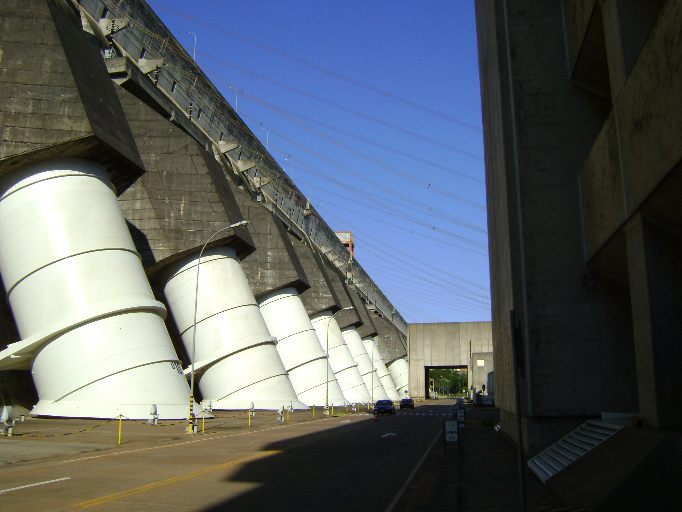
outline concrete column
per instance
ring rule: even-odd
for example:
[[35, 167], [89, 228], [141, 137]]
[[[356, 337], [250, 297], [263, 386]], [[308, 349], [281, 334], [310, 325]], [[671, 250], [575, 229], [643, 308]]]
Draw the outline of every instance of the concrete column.
[[382, 357], [378, 349], [378, 345], [375, 339], [371, 338], [364, 338], [362, 341], [371, 359], [376, 375], [380, 381], [382, 390], [388, 399], [395, 400], [399, 400], [399, 396], [395, 388], [395, 386], [385, 365]]
[[[209, 405], [214, 409], [248, 409], [252, 403], [256, 409], [278, 410], [283, 406], [302, 410], [306, 406], [299, 402], [275, 346], [276, 340], [269, 332], [234, 249], [222, 246], [210, 249], [204, 252], [201, 262], [198, 287], [196, 282], [198, 257], [194, 255], [180, 261], [173, 270], [163, 290], [190, 360], [196, 351], [194, 364], [196, 380], [205, 408]], [[194, 317], [195, 299], [197, 310], [196, 336], [194, 332]], [[189, 367], [184, 371], [188, 375]]]
[[277, 348], [298, 398], [308, 406], [343, 405], [347, 403], [331, 368], [326, 353], [319, 340], [297, 292], [294, 288], [287, 288], [273, 292], [265, 297], [260, 303], [261, 311], [269, 330], [278, 340]]
[[372, 356], [376, 355], [373, 351], [369, 353], [358, 332], [354, 327], [349, 327], [342, 330], [342, 334], [345, 340], [353, 358], [358, 364], [358, 369], [365, 383], [367, 389], [370, 394], [370, 399], [374, 402], [380, 399], [388, 399], [388, 398], [373, 364]]
[[345, 398], [351, 403], [369, 403], [370, 395], [359, 372], [357, 363], [352, 356], [340, 329], [330, 310], [315, 316], [310, 319], [324, 348], [328, 346], [329, 363], [335, 374]]
[[682, 274], [679, 269], [682, 258], [682, 235], [640, 214], [636, 214], [626, 227], [628, 265], [637, 373], [640, 414], [645, 416], [649, 425], [661, 428], [682, 428], [682, 409], [680, 405], [680, 393], [682, 389], [682, 352], [680, 345], [682, 338]]
[[0, 360], [14, 364], [23, 361], [30, 365], [40, 400], [31, 413], [50, 416], [114, 418], [120, 414], [133, 419], [147, 418], [151, 404], [156, 404], [161, 418], [181, 418], [186, 416], [189, 391], [164, 323], [166, 308], [155, 299], [106, 173], [97, 165], [81, 160], [60, 160], [40, 164], [4, 179], [0, 201], [0, 268], [11, 306], [22, 340], [9, 346], [0, 356]]
[[408, 396], [408, 386], [409, 366], [407, 360], [404, 358], [398, 358], [387, 366], [399, 395], [402, 397]]

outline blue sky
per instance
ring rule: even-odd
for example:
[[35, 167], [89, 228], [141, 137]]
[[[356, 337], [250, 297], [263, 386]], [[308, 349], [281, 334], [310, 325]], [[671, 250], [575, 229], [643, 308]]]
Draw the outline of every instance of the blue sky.
[[151, 5], [191, 55], [196, 34], [196, 61], [301, 189], [334, 230], [354, 232], [357, 259], [409, 322], [490, 320], [483, 151], [478, 70], [473, 0], [322, 1], [148, 0]]

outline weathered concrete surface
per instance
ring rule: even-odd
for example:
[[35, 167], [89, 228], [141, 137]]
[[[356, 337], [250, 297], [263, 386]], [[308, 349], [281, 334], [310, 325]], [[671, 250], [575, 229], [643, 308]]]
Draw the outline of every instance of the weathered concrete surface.
[[[650, 206], [657, 209], [657, 215], [667, 222], [679, 225], [680, 212], [670, 208], [662, 209], [660, 203], [667, 200], [662, 197], [671, 184], [659, 187], [667, 179], [681, 180], [674, 168], [682, 158], [682, 149], [679, 144], [679, 124], [673, 121], [682, 117], [682, 100], [679, 93], [682, 89], [682, 74], [669, 72], [668, 62], [679, 62], [682, 57], [682, 44], [673, 44], [682, 18], [682, 8], [669, 1], [661, 15], [669, 21], [654, 30], [641, 49], [641, 58], [621, 87], [614, 92], [614, 107], [595, 142], [585, 162], [581, 178], [583, 201], [585, 208], [585, 224], [588, 256], [593, 257], [636, 211]], [[623, 58], [622, 50], [617, 57]]]
[[[332, 297], [336, 283], [329, 288], [305, 256], [301, 263], [283, 225], [271, 212], [253, 200], [257, 192], [262, 199], [262, 190], [247, 181], [242, 169], [231, 169], [226, 155], [231, 147], [243, 162], [258, 157], [260, 164], [281, 171], [276, 163], [188, 56], [168, 50], [179, 43], [144, 2], [131, 1], [117, 4], [115, 15], [127, 14], [138, 22], [110, 35], [89, 35], [106, 6], [97, 0], [84, 0], [79, 6], [66, 0], [8, 1], [3, 6], [0, 35], [0, 109], [0, 175], [39, 160], [54, 157], [76, 157], [89, 159], [106, 167], [122, 198], [120, 202], [154, 288], [158, 291], [160, 272], [170, 263], [198, 249], [209, 236], [229, 223], [247, 218], [252, 224], [216, 240], [215, 244], [227, 244], [236, 248], [257, 297], [291, 285], [301, 292], [309, 287], [308, 279], [319, 282], [320, 290], [311, 292], [307, 310], [340, 307]], [[287, 217], [286, 199], [281, 193], [276, 206], [268, 204], [282, 219]], [[341, 323], [361, 326], [359, 315], [350, 311]], [[125, 57], [102, 60], [102, 45], [109, 47], [107, 56], [128, 52]], [[173, 78], [170, 68], [185, 72], [181, 88]], [[14, 323], [4, 314], [1, 329], [12, 332]], [[145, 30], [168, 36], [163, 40], [151, 40]], [[283, 172], [277, 177], [295, 189]], [[372, 299], [384, 304], [380, 293]], [[215, 127], [230, 126], [224, 133]], [[149, 64], [161, 66], [153, 71]], [[212, 156], [219, 153], [220, 163]], [[256, 245], [259, 249], [247, 257]]]
[[[487, 202], [495, 207], [488, 207], [488, 241], [495, 240], [495, 245], [489, 247], [489, 265], [491, 292], [491, 313], [494, 324], [493, 335], [494, 351], [497, 359], [496, 386], [501, 391], [496, 397], [496, 403], [500, 408], [500, 414], [507, 410], [513, 410], [515, 401], [514, 386], [514, 372], [511, 341], [512, 329], [509, 316], [514, 307], [513, 290], [511, 284], [511, 271], [516, 243], [512, 246], [512, 219], [507, 213], [514, 202], [509, 175], [508, 162], [502, 142], [510, 129], [511, 115], [507, 101], [510, 85], [504, 63], [506, 59], [501, 16], [493, 3], [479, 1], [476, 5], [478, 48], [484, 134]], [[423, 389], [423, 385], [415, 384], [417, 390]]]
[[250, 221], [250, 231], [254, 239], [257, 250], [242, 260], [242, 267], [246, 274], [255, 297], [259, 300], [269, 293], [284, 288], [293, 287], [300, 293], [309, 288], [307, 277], [290, 241], [289, 235], [281, 221], [275, 218], [269, 210], [250, 199], [246, 193], [236, 195], [237, 201], [246, 218]]
[[[341, 276], [337, 270], [332, 268], [329, 263], [321, 254], [315, 252], [315, 257], [319, 263], [319, 267], [339, 301], [339, 307], [344, 310], [337, 313], [334, 318], [341, 329], [353, 326], [358, 327], [362, 326], [363, 321], [358, 310], [355, 309], [355, 304], [352, 300], [348, 289]], [[352, 307], [354, 309], [343, 309]]]
[[407, 355], [407, 345], [406, 341], [397, 330], [390, 321], [376, 314], [371, 314], [371, 320], [375, 327], [377, 332], [376, 337], [378, 350], [385, 364], [389, 364], [397, 359]]
[[[145, 168], [145, 174], [119, 197], [119, 204], [128, 222], [130, 230], [147, 272], [152, 275], [158, 270], [200, 248], [216, 231], [244, 218], [234, 198], [231, 184], [217, 161], [207, 153], [185, 132], [158, 114], [155, 110], [121, 87], [115, 87], [121, 101]], [[254, 250], [254, 243], [249, 233], [249, 225], [227, 231], [214, 242], [234, 247], [242, 258]]]
[[65, 1], [27, 0], [3, 2], [0, 23], [0, 46], [2, 50], [0, 81], [0, 174], [51, 158], [76, 157], [96, 162], [106, 168], [119, 193], [142, 173], [141, 162], [124, 115], [98, 49], [80, 27], [79, 20]]
[[355, 313], [360, 318], [361, 324], [357, 325], [357, 331], [361, 338], [373, 337], [377, 335], [378, 331], [374, 322], [373, 315], [371, 315], [364, 301], [353, 284], [346, 284], [348, 295], [351, 300], [354, 309], [346, 313], [349, 314]]
[[310, 287], [300, 295], [307, 313], [310, 316], [326, 311], [337, 312], [340, 308], [340, 300], [328, 280], [326, 275], [320, 267], [321, 263], [316, 257], [314, 250], [306, 243], [289, 233], [289, 239], [297, 256], [299, 261], [303, 267]]
[[[679, 26], [682, 20], [682, 6], [677, 2], [637, 3], [586, 0], [566, 2], [564, 6], [546, 2], [498, 2], [483, 0], [476, 2], [486, 157], [496, 395], [503, 423], [513, 424], [515, 410], [512, 332], [516, 328], [520, 360], [521, 402], [528, 452], [533, 452], [555, 439], [582, 417], [598, 415], [602, 411], [636, 411], [651, 395], [636, 392], [640, 361], [634, 342], [641, 327], [635, 307], [641, 300], [641, 288], [634, 289], [628, 257], [633, 249], [622, 228], [640, 210], [675, 231], [682, 227], [682, 206], [677, 198], [682, 187], [680, 172], [679, 118], [682, 111]], [[636, 309], [650, 310], [658, 304], [653, 300]], [[659, 299], [663, 305], [672, 303], [669, 296]], [[512, 326], [511, 311], [518, 322]]]
[[[156, 112], [161, 111], [171, 115], [173, 110], [170, 102], [160, 94], [152, 95], [138, 83], [146, 79], [130, 71], [132, 78], [125, 82], [125, 86], [152, 104], [147, 108], [125, 90], [119, 88], [119, 93], [129, 104], [135, 104], [135, 116], [140, 118], [136, 126], [138, 137], [146, 137], [148, 131], [157, 135], [150, 141], [138, 140], [138, 144], [146, 147], [148, 168], [160, 171], [143, 177], [141, 186], [137, 186], [126, 195], [126, 217], [144, 225], [136, 240], [149, 239], [149, 249], [145, 250], [144, 243], [139, 244], [148, 256], [152, 253], [151, 264], [160, 267], [159, 258], [172, 258], [163, 263], [183, 257], [188, 251], [201, 245], [213, 232], [233, 222], [245, 219], [249, 220], [248, 226], [218, 239], [217, 243], [223, 243], [236, 248], [255, 297], [259, 299], [271, 292], [286, 287], [295, 287], [300, 293], [309, 288], [308, 279], [284, 226], [271, 212], [234, 184], [234, 169], [227, 169], [185, 132]], [[183, 126], [193, 123], [182, 119]]]
[[493, 351], [493, 334], [491, 322], [466, 322], [462, 323], [432, 323], [410, 324], [408, 333], [409, 395], [416, 398], [424, 398], [426, 394], [427, 383], [424, 368], [429, 367], [449, 366], [467, 368], [470, 376], [472, 372], [471, 363], [471, 353], [489, 353]]

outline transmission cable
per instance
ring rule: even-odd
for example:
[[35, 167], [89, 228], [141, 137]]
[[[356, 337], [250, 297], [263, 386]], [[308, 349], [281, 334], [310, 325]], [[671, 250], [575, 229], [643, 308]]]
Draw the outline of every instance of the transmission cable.
[[477, 133], [482, 133], [482, 128], [449, 115], [395, 94], [391, 92], [361, 81], [343, 74], [335, 70], [307, 60], [274, 47], [265, 44], [219, 26], [192, 15], [161, 4], [159, 8], [187, 20], [191, 20], [198, 24], [227, 36], [258, 48], [287, 60], [297, 63], [331, 77], [339, 81], [347, 83], [381, 96], [381, 97], [394, 100], [404, 105], [457, 125]]
[[[482, 234], [487, 234], [487, 230], [481, 227], [449, 214], [444, 211], [439, 209], [414, 200], [406, 201], [392, 192], [390, 200], [395, 206], [398, 202], [399, 206], [419, 213], [428, 215]], [[380, 202], [386, 204], [389, 199], [381, 199], [378, 195], [365, 191], [336, 179], [330, 176], [322, 171], [301, 163], [300, 159], [296, 158], [294, 163], [289, 162], [290, 169], [297, 169], [311, 175], [318, 177], [356, 194], [369, 200]], [[308, 182], [306, 185], [313, 188], [318, 188]], [[394, 199], [404, 200], [400, 203]]]

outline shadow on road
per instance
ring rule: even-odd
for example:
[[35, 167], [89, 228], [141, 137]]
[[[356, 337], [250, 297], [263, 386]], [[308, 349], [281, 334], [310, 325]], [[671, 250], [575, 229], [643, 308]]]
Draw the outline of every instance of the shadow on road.
[[442, 404], [417, 407], [413, 410], [398, 411], [394, 416], [382, 416], [378, 420], [368, 415], [365, 419], [316, 433], [269, 444], [262, 449], [282, 452], [276, 455], [248, 463], [224, 481], [256, 483], [257, 488], [203, 510], [212, 511], [294, 510], [299, 511], [347, 511], [384, 510], [402, 486], [420, 459], [442, 429], [443, 420], [452, 412], [452, 402], [444, 400]]

